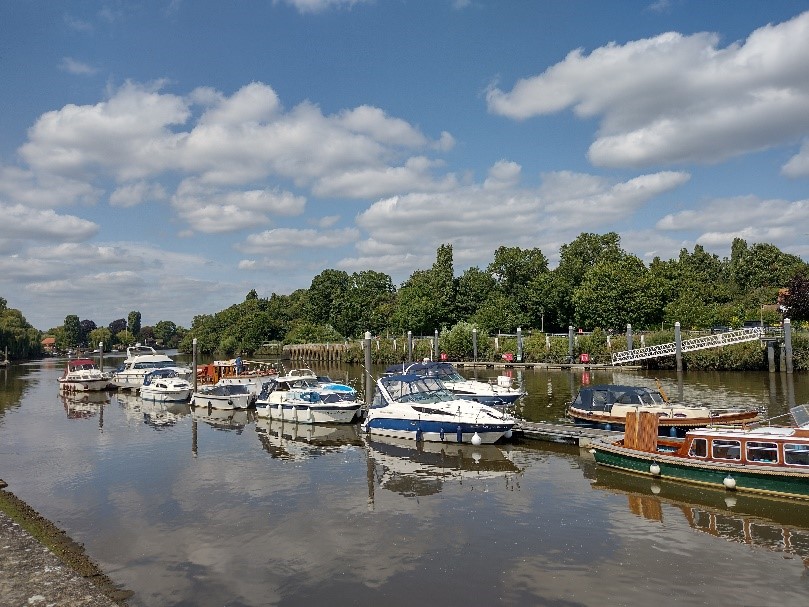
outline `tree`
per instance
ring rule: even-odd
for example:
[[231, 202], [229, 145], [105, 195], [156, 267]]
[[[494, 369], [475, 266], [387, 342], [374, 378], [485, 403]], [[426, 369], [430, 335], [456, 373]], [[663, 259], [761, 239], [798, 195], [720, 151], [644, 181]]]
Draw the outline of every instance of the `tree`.
[[737, 238], [733, 241], [730, 265], [730, 276], [738, 293], [764, 287], [776, 289], [783, 286], [791, 277], [809, 267], [797, 256], [784, 253], [774, 245], [765, 243], [758, 243], [748, 248], [745, 240]]
[[624, 253], [620, 247], [620, 236], [613, 231], [603, 235], [582, 232], [573, 242], [560, 246], [560, 263], [553, 272], [552, 298], [548, 298], [550, 310], [546, 309], [546, 322], [549, 316], [553, 326], [561, 328], [573, 323], [575, 314], [573, 299], [574, 290], [582, 283], [586, 274], [593, 266], [602, 261], [618, 260]]
[[117, 319], [111, 322], [108, 326], [108, 328], [113, 336], [117, 335], [119, 333], [127, 328], [127, 321], [122, 318], [121, 319]]
[[97, 328], [95, 323], [91, 320], [83, 320], [79, 323], [80, 329], [80, 343], [84, 345], [94, 345], [88, 341], [90, 332]]
[[173, 322], [169, 321], [159, 321], [154, 328], [154, 333], [155, 339], [161, 342], [166, 347], [176, 347], [175, 336], [177, 335], [178, 329], [177, 325]]
[[475, 266], [468, 269], [456, 280], [456, 314], [459, 319], [466, 320], [473, 316], [488, 298], [490, 293], [498, 286], [494, 278], [489, 272], [484, 272]]
[[781, 303], [786, 309], [785, 315], [792, 320], [809, 320], [809, 272], [799, 272], [792, 277], [788, 282], [784, 292], [781, 297]]
[[104, 351], [110, 351], [112, 347], [112, 335], [109, 329], [104, 327], [94, 329], [88, 334], [89, 344], [96, 348], [99, 343], [103, 343], [103, 347]]
[[69, 348], [78, 346], [81, 342], [81, 337], [80, 322], [78, 316], [74, 315], [69, 315], [65, 317], [63, 338], [64, 340], [64, 346]]
[[141, 313], [138, 311], [131, 311], [128, 316], [127, 323], [127, 330], [135, 336], [136, 339], [139, 335], [141, 330]]
[[484, 303], [470, 319], [471, 323], [481, 328], [484, 334], [489, 333], [515, 333], [517, 328], [526, 325], [526, 318], [519, 307], [515, 300], [497, 289], [490, 293], [488, 298]]
[[582, 283], [574, 290], [573, 301], [575, 308], [575, 322], [579, 327], [621, 330], [629, 323], [636, 327], [645, 327], [658, 322], [662, 315], [662, 306], [657, 287], [650, 278], [649, 271], [640, 259], [631, 255], [625, 254], [617, 260], [606, 259], [599, 262], [587, 272]]
[[515, 296], [537, 275], [548, 272], [548, 260], [539, 248], [523, 249], [519, 247], [510, 247], [500, 246], [495, 252], [493, 261], [486, 270], [493, 275], [498, 285], [506, 295]]

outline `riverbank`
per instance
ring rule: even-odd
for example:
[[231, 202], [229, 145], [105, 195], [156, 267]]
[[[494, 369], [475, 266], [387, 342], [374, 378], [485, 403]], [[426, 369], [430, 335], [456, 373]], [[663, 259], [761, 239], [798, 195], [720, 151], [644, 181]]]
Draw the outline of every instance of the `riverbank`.
[[83, 547], [74, 541], [63, 531], [5, 488], [6, 484], [0, 479], [0, 579], [0, 596], [4, 605], [55, 605], [97, 607], [113, 607], [124, 605], [131, 592], [118, 588], [86, 554]]

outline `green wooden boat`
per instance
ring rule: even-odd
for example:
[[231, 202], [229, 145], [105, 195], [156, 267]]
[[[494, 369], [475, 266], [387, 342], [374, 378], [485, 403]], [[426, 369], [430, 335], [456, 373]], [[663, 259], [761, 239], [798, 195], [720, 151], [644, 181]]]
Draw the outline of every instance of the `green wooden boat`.
[[681, 439], [658, 437], [657, 416], [651, 413], [630, 414], [627, 418], [627, 432], [621, 440], [594, 443], [591, 450], [598, 464], [649, 476], [739, 491], [783, 497], [809, 499], [809, 405], [802, 405], [791, 410], [795, 425], [789, 427], [764, 425], [729, 427], [707, 427], [691, 430]]

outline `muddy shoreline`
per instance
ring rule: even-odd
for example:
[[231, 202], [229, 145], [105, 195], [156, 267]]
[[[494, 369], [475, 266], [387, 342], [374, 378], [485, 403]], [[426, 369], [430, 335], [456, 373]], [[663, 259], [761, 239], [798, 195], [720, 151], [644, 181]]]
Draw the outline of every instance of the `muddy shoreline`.
[[[79, 577], [87, 582], [89, 590], [105, 597], [116, 605], [125, 605], [132, 592], [121, 588], [115, 584], [86, 553], [83, 546], [72, 539], [62, 530], [8, 490], [6, 484], [0, 479], [0, 512], [21, 529], [13, 532], [11, 527], [4, 527], [1, 540], [18, 545], [17, 558], [4, 560], [0, 569], [5, 579], [16, 579], [18, 584], [31, 586], [27, 590], [34, 594], [41, 591], [42, 580], [35, 577], [42, 551], [28, 544], [34, 540], [53, 554], [70, 573], [72, 578]], [[50, 589], [54, 586], [44, 582]]]

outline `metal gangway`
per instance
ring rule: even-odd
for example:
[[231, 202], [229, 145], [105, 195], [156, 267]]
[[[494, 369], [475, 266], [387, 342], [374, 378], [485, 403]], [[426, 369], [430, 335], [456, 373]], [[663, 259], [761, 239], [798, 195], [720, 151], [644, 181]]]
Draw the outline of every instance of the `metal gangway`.
[[[725, 332], [702, 336], [696, 338], [681, 341], [681, 353], [689, 352], [704, 349], [758, 340], [765, 334], [762, 327], [751, 327]], [[612, 353], [612, 364], [617, 365], [652, 358], [675, 355], [677, 351], [677, 342], [661, 344], [625, 351]]]

